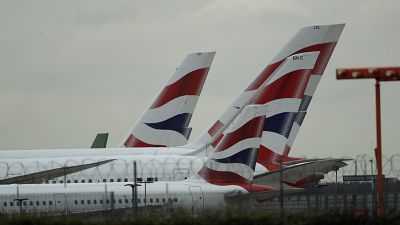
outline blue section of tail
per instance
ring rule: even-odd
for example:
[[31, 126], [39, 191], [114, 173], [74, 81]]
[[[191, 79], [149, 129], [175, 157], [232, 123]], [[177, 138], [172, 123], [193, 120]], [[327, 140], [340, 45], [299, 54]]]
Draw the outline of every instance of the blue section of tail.
[[181, 134], [187, 138], [188, 139], [190, 135], [192, 129], [188, 127], [192, 114], [188, 113], [182, 113], [184, 114], [179, 114], [168, 119], [160, 122], [154, 123], [144, 123], [147, 125], [155, 129], [162, 130], [172, 130], [177, 132]]
[[247, 165], [254, 170], [256, 165], [256, 160], [258, 152], [258, 148], [247, 148], [249, 149], [245, 149], [237, 153], [232, 155], [225, 158], [217, 159], [212, 159], [215, 161], [222, 163], [228, 163], [226, 164], [235, 163], [239, 163]]
[[277, 133], [288, 138], [289, 135], [293, 124], [295, 120], [296, 116], [297, 113], [291, 112], [287, 112], [283, 113], [277, 114], [266, 119], [265, 121], [263, 130], [266, 131]]

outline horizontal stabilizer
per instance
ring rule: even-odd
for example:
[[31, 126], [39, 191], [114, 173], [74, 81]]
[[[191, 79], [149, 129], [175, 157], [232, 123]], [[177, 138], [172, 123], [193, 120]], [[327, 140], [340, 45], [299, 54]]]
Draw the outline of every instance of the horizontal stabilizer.
[[343, 167], [347, 165], [344, 159], [322, 159], [318, 160], [311, 160], [295, 164], [295, 165], [288, 166], [282, 169], [279, 169], [254, 176], [252, 184], [265, 185], [267, 184], [273, 187], [279, 187], [280, 183], [280, 172], [282, 171], [283, 182], [287, 184], [296, 184], [305, 179], [312, 176], [318, 175], [322, 175], [321, 179], [323, 178], [323, 174], [333, 171], [335, 167], [339, 168]]
[[325, 161], [335, 161], [339, 163], [340, 162], [350, 161], [354, 159], [348, 158], [324, 158], [316, 159], [298, 158], [294, 158], [294, 160], [292, 160], [284, 162], [283, 163], [284, 166], [288, 166], [297, 164], [302, 163], [308, 162]]
[[85, 164], [74, 166], [64, 167], [33, 173], [1, 180], [0, 181], [0, 185], [7, 184], [36, 184], [43, 183], [43, 181], [50, 180], [56, 178], [74, 173], [95, 167], [114, 161], [116, 159], [109, 159], [111, 160], [106, 160], [93, 163]]
[[[266, 201], [280, 196], [280, 190], [276, 190], [274, 191], [257, 192], [249, 193], [235, 192], [227, 193], [225, 196], [225, 200], [229, 203], [240, 203], [247, 200], [255, 200], [259, 202]], [[297, 193], [304, 191], [304, 189], [302, 188], [287, 188], [283, 190], [284, 197], [285, 196]]]

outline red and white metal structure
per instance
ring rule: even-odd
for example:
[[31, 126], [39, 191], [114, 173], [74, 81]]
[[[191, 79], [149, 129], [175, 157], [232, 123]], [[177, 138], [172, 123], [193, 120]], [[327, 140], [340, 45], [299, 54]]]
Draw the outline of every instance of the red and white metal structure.
[[372, 67], [370, 68], [340, 68], [336, 70], [336, 77], [338, 80], [347, 79], [375, 79], [375, 90], [376, 112], [376, 130], [377, 146], [375, 150], [378, 177], [377, 181], [378, 201], [379, 216], [385, 216], [383, 185], [382, 166], [382, 148], [381, 125], [381, 117], [380, 94], [380, 81], [396, 81], [400, 80], [400, 67]]

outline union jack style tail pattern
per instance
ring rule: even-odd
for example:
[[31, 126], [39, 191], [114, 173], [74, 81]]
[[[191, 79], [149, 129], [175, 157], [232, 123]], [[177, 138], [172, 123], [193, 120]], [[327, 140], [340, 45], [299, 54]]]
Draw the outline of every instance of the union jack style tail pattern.
[[[272, 74], [265, 80], [265, 85], [261, 87], [259, 93], [251, 104], [261, 105], [268, 108], [268, 112], [263, 131], [260, 149], [257, 161], [269, 170], [273, 170], [279, 168], [277, 163], [299, 159], [288, 156], [296, 136], [305, 117], [310, 102], [341, 33], [344, 27], [344, 23], [339, 25], [313, 26], [304, 28], [299, 31], [279, 54], [274, 58], [273, 63], [269, 66], [276, 68]], [[258, 88], [261, 81], [252, 85], [251, 88]]]
[[249, 184], [253, 178], [258, 150], [260, 143], [261, 135], [265, 117], [257, 112], [256, 106], [248, 106], [243, 111], [226, 131], [226, 134], [221, 142], [206, 161], [201, 169], [198, 173], [202, 179], [212, 184], [219, 185], [240, 185]]
[[179, 146], [187, 144], [191, 131], [189, 124], [200, 94], [206, 79], [210, 67], [215, 54], [215, 52], [200, 52], [187, 55], [180, 66], [176, 70], [165, 86], [161, 91], [158, 96], [145, 113], [141, 117], [122, 142], [121, 147], [170, 147]]
[[[245, 106], [253, 102], [260, 93], [267, 83], [275, 83], [269, 80], [275, 79], [279, 83], [286, 78], [273, 78], [273, 76], [286, 60], [293, 56], [301, 60], [302, 54], [314, 52], [313, 54], [317, 57], [311, 71], [309, 69], [300, 67], [298, 70], [308, 71], [309, 75], [303, 76], [303, 80], [296, 81], [301, 82], [306, 87], [301, 98], [302, 102], [296, 114], [295, 118], [287, 117], [291, 115], [279, 115], [297, 122], [290, 129], [287, 146], [285, 151], [277, 151], [278, 154], [283, 155], [288, 154], [298, 130], [304, 117], [309, 103], [321, 76], [328, 62], [340, 35], [344, 27], [344, 24], [331, 25], [311, 26], [302, 28], [284, 47], [266, 67], [234, 101], [220, 116], [207, 132], [203, 133], [197, 141], [195, 142], [196, 146], [210, 145], [209, 149], [206, 148], [206, 153], [212, 151], [222, 138], [224, 130], [229, 125]], [[297, 85], [293, 84], [291, 86], [285, 87], [290, 89], [294, 94], [301, 95], [299, 92], [301, 88], [295, 89]], [[299, 73], [294, 69], [286, 68], [288, 73], [294, 74]], [[194, 154], [200, 155], [205, 150], [194, 152]], [[280, 76], [283, 77], [286, 75], [281, 72]]]

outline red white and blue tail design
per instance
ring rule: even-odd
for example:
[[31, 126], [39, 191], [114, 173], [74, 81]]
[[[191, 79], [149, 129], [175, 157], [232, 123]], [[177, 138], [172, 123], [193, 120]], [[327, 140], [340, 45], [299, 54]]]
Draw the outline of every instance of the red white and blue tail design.
[[[273, 78], [273, 76], [286, 60], [293, 56], [297, 56], [300, 61], [303, 53], [308, 53], [313, 52], [318, 55], [311, 72], [309, 71], [310, 76], [304, 76], [304, 80], [299, 80], [296, 82], [302, 82], [307, 86], [304, 95], [300, 97], [303, 101], [300, 108], [296, 111], [295, 121], [300, 122], [300, 125], [312, 95], [327, 64], [339, 37], [344, 27], [344, 24], [312, 26], [303, 28], [291, 39], [277, 55], [245, 90], [234, 101], [221, 115], [208, 131], [201, 135], [199, 139], [194, 143], [196, 147], [204, 145], [211, 145], [208, 149], [201, 151], [197, 151], [193, 153], [199, 155], [209, 152], [218, 144], [222, 137], [224, 130], [229, 125], [245, 106], [251, 103], [256, 97], [265, 85], [269, 82], [269, 84], [282, 82], [286, 74], [281, 72], [280, 77]], [[297, 133], [298, 127], [294, 126], [291, 130], [288, 140], [288, 146], [291, 146]], [[297, 89], [295, 83], [291, 86], [288, 86], [289, 91], [285, 91], [299, 96], [301, 88]], [[287, 73], [295, 74], [299, 73], [287, 66]], [[281, 115], [281, 117], [287, 118], [293, 120], [292, 115]], [[309, 70], [300, 66], [299, 69], [304, 71]], [[299, 75], [295, 76], [300, 79]]]
[[200, 52], [190, 54], [185, 58], [180, 66], [176, 70], [158, 96], [145, 113], [141, 117], [138, 122], [131, 130], [120, 146], [121, 147], [173, 147], [187, 144], [191, 131], [189, 124], [204, 84], [215, 53], [216, 52]]
[[248, 184], [253, 178], [261, 135], [265, 117], [256, 111], [258, 110], [253, 106], [247, 106], [231, 126], [227, 129], [223, 139], [203, 165], [202, 169], [198, 173], [201, 178], [210, 183], [217, 185], [235, 185]]
[[288, 156], [293, 143], [303, 121], [314, 93], [341, 33], [344, 27], [344, 23], [337, 25], [315, 26], [302, 28], [294, 37], [291, 42], [296, 42], [296, 45], [292, 44], [287, 45], [275, 58], [272, 65], [279, 65], [261, 89], [259, 94], [251, 104], [263, 105], [269, 108], [263, 131], [261, 144], [257, 161], [269, 170], [273, 170], [279, 168], [278, 161], [287, 161], [296, 160], [299, 158], [292, 158]]

